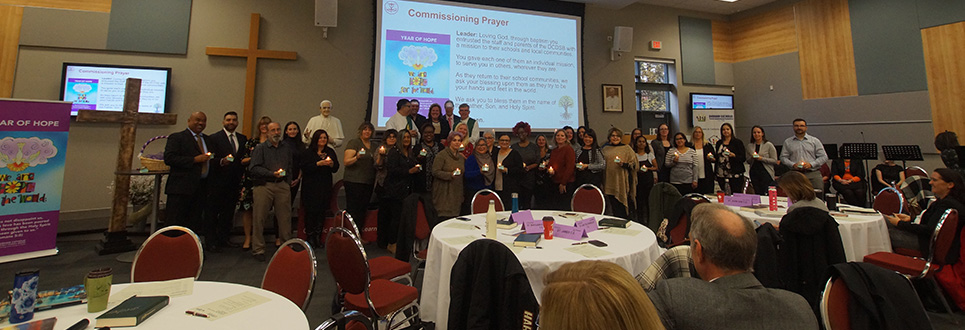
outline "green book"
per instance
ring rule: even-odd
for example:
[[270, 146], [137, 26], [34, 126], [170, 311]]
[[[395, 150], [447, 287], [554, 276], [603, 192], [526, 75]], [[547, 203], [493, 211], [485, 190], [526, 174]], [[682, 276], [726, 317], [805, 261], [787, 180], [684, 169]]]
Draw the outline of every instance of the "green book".
[[601, 227], [609, 227], [628, 228], [631, 222], [628, 220], [616, 218], [604, 218], [598, 221], [598, 225]]
[[168, 305], [170, 298], [167, 296], [134, 296], [124, 301], [110, 310], [96, 318], [96, 323], [95, 327], [131, 327], [136, 326], [164, 307]]

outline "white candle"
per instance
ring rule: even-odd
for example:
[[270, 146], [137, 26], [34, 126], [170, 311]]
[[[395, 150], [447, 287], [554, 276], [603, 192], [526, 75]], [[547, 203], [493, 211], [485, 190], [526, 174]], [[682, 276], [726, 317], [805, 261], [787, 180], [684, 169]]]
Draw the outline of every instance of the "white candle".
[[233, 162], [234, 160], [234, 159], [233, 155], [230, 154], [224, 158], [229, 162]]

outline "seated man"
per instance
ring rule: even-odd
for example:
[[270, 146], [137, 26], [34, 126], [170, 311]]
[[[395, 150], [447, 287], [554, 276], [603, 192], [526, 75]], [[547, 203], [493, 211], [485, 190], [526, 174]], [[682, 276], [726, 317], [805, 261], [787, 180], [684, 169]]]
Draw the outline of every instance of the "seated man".
[[689, 278], [673, 278], [658, 282], [655, 290], [649, 293], [663, 323], [667, 329], [818, 329], [816, 317], [804, 298], [788, 291], [763, 287], [751, 272], [757, 248], [757, 236], [749, 221], [720, 204], [706, 204], [697, 205], [692, 212], [691, 247], [694, 266], [701, 279]]

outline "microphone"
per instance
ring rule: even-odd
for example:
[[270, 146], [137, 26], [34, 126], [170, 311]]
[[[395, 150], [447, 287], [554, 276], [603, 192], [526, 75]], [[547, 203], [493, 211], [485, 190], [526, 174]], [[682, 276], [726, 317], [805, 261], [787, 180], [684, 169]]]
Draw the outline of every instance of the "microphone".
[[865, 137], [864, 136], [863, 131], [861, 131], [859, 132], [862, 138], [862, 142], [865, 143], [866, 143]]

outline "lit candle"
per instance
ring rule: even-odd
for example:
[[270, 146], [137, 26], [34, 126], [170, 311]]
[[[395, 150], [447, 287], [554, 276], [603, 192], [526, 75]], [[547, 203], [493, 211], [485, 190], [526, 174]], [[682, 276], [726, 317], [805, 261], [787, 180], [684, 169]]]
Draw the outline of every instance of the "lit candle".
[[210, 156], [211, 158], [212, 154], [211, 152], [207, 152], [206, 154], [209, 158]]
[[503, 170], [505, 169], [501, 163], [500, 161], [497, 165], [497, 167], [499, 170]]
[[752, 158], [758, 158], [760, 157], [758, 153], [755, 151], [754, 151], [752, 156], [754, 157]]
[[366, 153], [366, 151], [363, 147], [360, 151], [359, 149], [358, 155], [365, 155]]
[[457, 176], [461, 174], [461, 172], [459, 168], [456, 168], [453, 173], [454, 176]]
[[415, 167], [421, 171], [422, 167], [421, 164], [416, 164]]
[[427, 150], [423, 148], [420, 152], [420, 156], [427, 156]]
[[331, 158], [328, 156], [326, 156], [325, 161], [331, 161]]
[[464, 151], [465, 149], [465, 144], [463, 143], [461, 143], [458, 149], [460, 151]]
[[539, 168], [544, 169], [546, 168], [546, 162], [544, 161], [545, 162], [541, 162], [539, 166]]
[[385, 153], [385, 146], [383, 145], [384, 146], [380, 146], [379, 151], [381, 153]]
[[621, 163], [621, 160], [619, 156], [615, 156], [615, 160], [614, 158], [615, 163]]
[[548, 169], [548, 173], [551, 175], [554, 175], [555, 173], [555, 172], [552, 166], [551, 165]]
[[284, 169], [279, 169], [275, 172], [277, 172], [279, 176], [283, 177], [287, 174], [286, 173]]
[[712, 153], [708, 152], [707, 157], [709, 158], [713, 158], [713, 157]]
[[233, 162], [234, 160], [234, 156], [230, 154], [224, 158], [229, 162]]
[[578, 162], [576, 166], [578, 169], [582, 169], [584, 165], [582, 162]]
[[488, 172], [489, 170], [489, 166], [488, 164], [484, 164], [481, 170], [484, 172]]

